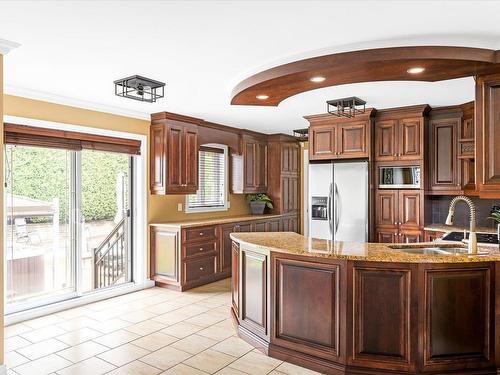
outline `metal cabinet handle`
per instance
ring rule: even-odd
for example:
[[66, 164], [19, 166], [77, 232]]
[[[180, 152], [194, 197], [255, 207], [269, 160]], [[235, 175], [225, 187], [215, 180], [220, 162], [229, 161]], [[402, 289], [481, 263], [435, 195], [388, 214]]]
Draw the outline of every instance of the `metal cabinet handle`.
[[199, 251], [203, 251], [204, 250], [202, 246], [201, 248], [200, 246]]
[[199, 232], [199, 235], [202, 236], [205, 234], [203, 232]]
[[203, 267], [198, 268], [202, 271], [203, 271]]

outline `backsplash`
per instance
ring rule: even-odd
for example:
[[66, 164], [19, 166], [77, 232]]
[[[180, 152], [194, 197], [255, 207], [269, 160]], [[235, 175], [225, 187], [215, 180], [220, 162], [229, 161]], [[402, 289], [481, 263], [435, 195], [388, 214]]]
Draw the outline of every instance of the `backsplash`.
[[[454, 196], [426, 196], [426, 224], [436, 223], [443, 224], [445, 223], [448, 213], [450, 203]], [[485, 199], [471, 198], [476, 207], [477, 217], [477, 224], [478, 226], [494, 228], [496, 226], [492, 220], [488, 219], [492, 206], [496, 205], [500, 205], [500, 200], [496, 199]], [[458, 226], [469, 226], [469, 210], [467, 206], [464, 202], [459, 202], [456, 207], [454, 218], [454, 224]]]

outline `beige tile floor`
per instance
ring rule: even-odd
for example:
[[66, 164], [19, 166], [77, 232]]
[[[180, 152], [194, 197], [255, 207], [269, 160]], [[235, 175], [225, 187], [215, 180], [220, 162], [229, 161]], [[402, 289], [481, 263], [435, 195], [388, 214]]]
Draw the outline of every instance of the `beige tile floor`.
[[222, 281], [182, 293], [160, 288], [153, 288], [68, 310], [11, 326], [5, 328], [6, 363], [9, 375], [102, 375], [204, 375], [208, 374], [231, 375], [249, 374], [254, 375], [266, 374], [277, 375], [312, 375], [318, 373], [281, 361], [267, 357], [247, 343], [237, 337], [230, 318], [230, 303], [229, 280]]

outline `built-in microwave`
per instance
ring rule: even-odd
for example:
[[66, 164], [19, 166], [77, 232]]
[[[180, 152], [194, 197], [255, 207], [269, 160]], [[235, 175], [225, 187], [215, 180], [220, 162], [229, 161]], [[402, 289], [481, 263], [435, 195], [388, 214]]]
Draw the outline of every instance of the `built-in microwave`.
[[420, 166], [379, 166], [379, 183], [378, 187], [381, 189], [420, 189]]

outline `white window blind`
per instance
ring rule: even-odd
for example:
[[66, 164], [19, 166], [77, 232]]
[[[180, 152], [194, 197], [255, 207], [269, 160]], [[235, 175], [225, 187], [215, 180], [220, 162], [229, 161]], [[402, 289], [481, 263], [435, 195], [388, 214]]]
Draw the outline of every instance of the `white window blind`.
[[201, 146], [199, 153], [199, 188], [197, 193], [188, 196], [188, 209], [223, 208], [226, 206], [226, 180], [225, 176], [226, 170], [226, 159], [225, 150], [220, 148]]

